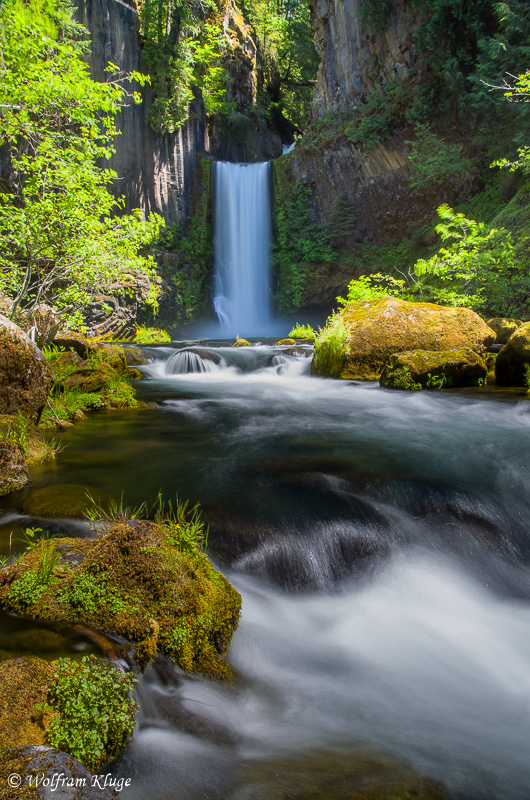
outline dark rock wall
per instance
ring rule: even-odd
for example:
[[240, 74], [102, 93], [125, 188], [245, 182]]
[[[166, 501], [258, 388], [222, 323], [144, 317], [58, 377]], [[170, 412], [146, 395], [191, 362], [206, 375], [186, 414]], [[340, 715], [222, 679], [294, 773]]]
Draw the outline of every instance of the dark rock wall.
[[[141, 105], [131, 104], [118, 115], [117, 126], [121, 133], [115, 140], [116, 151], [109, 164], [118, 176], [115, 186], [116, 195], [125, 195], [127, 211], [138, 206], [146, 212], [154, 211], [161, 214], [167, 222], [185, 222], [192, 212], [193, 186], [197, 168], [197, 155], [232, 161], [257, 161], [271, 158], [281, 153], [281, 142], [265, 127], [244, 122], [234, 134], [230, 127], [214, 121], [208, 126], [203, 104], [199, 97], [191, 104], [189, 119], [175, 134], [154, 134], [149, 121], [152, 93], [148, 86], [142, 90], [143, 101]], [[122, 70], [148, 72], [142, 58], [136, 10], [120, 0], [77, 0], [77, 18], [90, 31], [91, 43], [90, 64], [94, 78], [105, 81], [105, 68], [110, 60]], [[238, 104], [251, 102], [255, 84], [256, 46], [242, 27], [241, 17], [234, 23], [235, 6], [228, 2], [225, 12], [225, 24], [234, 34], [233, 58], [230, 65], [231, 88]]]

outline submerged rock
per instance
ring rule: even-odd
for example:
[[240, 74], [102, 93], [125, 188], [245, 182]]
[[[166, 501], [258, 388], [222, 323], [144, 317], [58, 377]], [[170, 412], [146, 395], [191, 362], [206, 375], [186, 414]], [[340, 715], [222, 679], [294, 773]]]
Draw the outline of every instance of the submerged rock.
[[[198, 550], [186, 525], [169, 524], [165, 525], [136, 520], [132, 523], [116, 523], [98, 540], [76, 539], [52, 539], [35, 547], [4, 572], [0, 598], [8, 608], [45, 620], [84, 624], [124, 637], [138, 643], [140, 656], [144, 662], [152, 659], [158, 650], [177, 662], [183, 669], [217, 677], [229, 677], [229, 668], [223, 659], [238, 623], [241, 601], [240, 596], [224, 577], [214, 569], [206, 555]], [[83, 557], [75, 563], [68, 557], [73, 552]], [[64, 542], [69, 552], [60, 549]]]
[[110, 496], [93, 488], [75, 484], [58, 484], [33, 491], [31, 495], [23, 504], [22, 509], [24, 513], [39, 518], [84, 518], [86, 510], [94, 506], [94, 502], [100, 507], [107, 508], [111, 500]]
[[495, 365], [495, 376], [497, 385], [504, 386], [525, 386], [527, 377], [526, 369], [530, 362], [530, 321], [520, 326], [510, 337], [505, 345], [498, 354]]
[[52, 369], [42, 353], [19, 327], [0, 314], [0, 412], [6, 414], [15, 414], [19, 411], [37, 419], [46, 403], [54, 378]]
[[415, 350], [442, 351], [468, 348], [482, 356], [495, 338], [495, 334], [476, 313], [464, 308], [450, 308], [428, 303], [412, 303], [392, 297], [385, 296], [374, 300], [349, 303], [337, 314], [330, 319], [315, 342], [315, 354], [312, 364], [312, 373], [318, 375], [363, 380], [378, 380], [390, 356], [394, 354]]
[[380, 385], [385, 387], [412, 390], [429, 388], [434, 389], [482, 385], [485, 381], [487, 370], [485, 362], [477, 353], [470, 349], [463, 349], [438, 352], [434, 351], [417, 350], [391, 355], [380, 378]]
[[314, 800], [413, 800], [447, 800], [447, 796], [440, 784], [417, 773], [409, 766], [378, 753], [359, 754], [310, 751], [295, 755], [248, 764], [238, 778], [243, 784], [234, 795], [234, 800], [298, 800], [302, 798]]

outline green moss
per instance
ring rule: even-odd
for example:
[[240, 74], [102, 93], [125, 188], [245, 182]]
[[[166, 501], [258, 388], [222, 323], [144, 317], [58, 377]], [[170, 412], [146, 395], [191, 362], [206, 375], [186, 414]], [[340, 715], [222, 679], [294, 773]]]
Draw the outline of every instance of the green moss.
[[381, 375], [380, 384], [388, 388], [395, 388], [412, 390], [427, 389], [439, 389], [466, 386], [476, 386], [484, 384], [487, 372], [486, 365], [482, 358], [470, 349], [442, 351], [441, 352], [418, 350], [391, 355]]
[[252, 345], [251, 344], [247, 339], [237, 336], [235, 341], [233, 345], [233, 347], [249, 347]]
[[[74, 569], [66, 555], [59, 560], [49, 584], [35, 601], [26, 607], [26, 612], [41, 619], [86, 624], [126, 637], [139, 644], [144, 659], [155, 646], [187, 670], [199, 672], [215, 677], [228, 677], [229, 670], [223, 658], [237, 624], [240, 610], [240, 597], [224, 577], [215, 571], [207, 557], [192, 544], [193, 532], [187, 532], [185, 522], [179, 534], [179, 522], [166, 525], [139, 521], [135, 524], [115, 524], [98, 541], [77, 539], [57, 540], [60, 551], [74, 551], [82, 563]], [[13, 586], [29, 571], [36, 569], [36, 555], [30, 550], [20, 563], [9, 567], [6, 582], [0, 590], [0, 596], [9, 608], [19, 608], [12, 594]], [[154, 640], [153, 625], [158, 626]]]

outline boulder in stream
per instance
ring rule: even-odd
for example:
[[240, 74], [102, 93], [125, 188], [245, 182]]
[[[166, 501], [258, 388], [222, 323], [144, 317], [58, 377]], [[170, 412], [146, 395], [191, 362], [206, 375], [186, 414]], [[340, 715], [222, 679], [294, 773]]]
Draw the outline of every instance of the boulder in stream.
[[530, 321], [518, 327], [498, 354], [495, 365], [495, 376], [497, 385], [506, 386], [525, 386], [527, 378], [527, 368], [530, 364]]
[[393, 297], [385, 296], [374, 300], [350, 302], [339, 312], [330, 318], [315, 342], [315, 354], [312, 364], [312, 373], [316, 375], [357, 380], [379, 380], [390, 355], [416, 350], [441, 351], [469, 349], [482, 356], [497, 336], [476, 313], [466, 308], [445, 307], [429, 303], [413, 303]]
[[380, 379], [380, 385], [389, 388], [412, 390], [428, 388], [432, 389], [451, 388], [482, 385], [485, 381], [487, 373], [487, 368], [483, 359], [475, 352], [467, 347], [460, 350], [436, 351], [416, 350], [392, 355], [388, 360]]
[[45, 539], [25, 553], [21, 559], [1, 573], [0, 600], [10, 609], [43, 620], [87, 625], [136, 642], [140, 661], [146, 663], [154, 658], [158, 650], [177, 662], [184, 670], [221, 678], [230, 677], [230, 670], [224, 658], [239, 620], [241, 596], [221, 574], [216, 571], [205, 554], [199, 550], [197, 539], [197, 519], [189, 523], [185, 521], [156, 524], [148, 521], [110, 522], [107, 532], [100, 539]]
[[487, 325], [496, 333], [497, 337], [495, 343], [504, 345], [506, 344], [511, 335], [520, 327], [522, 321], [506, 318], [494, 318], [487, 320]]

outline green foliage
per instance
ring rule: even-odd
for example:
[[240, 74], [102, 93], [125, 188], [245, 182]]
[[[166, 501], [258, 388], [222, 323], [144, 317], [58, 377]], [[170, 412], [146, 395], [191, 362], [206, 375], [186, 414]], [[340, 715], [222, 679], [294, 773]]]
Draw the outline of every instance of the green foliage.
[[19, 410], [17, 413], [16, 419], [10, 420], [6, 428], [0, 428], [0, 440], [6, 441], [15, 444], [24, 454], [26, 456], [28, 455], [29, 429], [28, 421]]
[[426, 388], [438, 389], [449, 388], [453, 385], [453, 377], [444, 373], [437, 375], [433, 375], [430, 373], [428, 373], [427, 378], [425, 385]]
[[350, 282], [348, 288], [348, 295], [346, 299], [339, 297], [336, 298], [339, 304], [343, 306], [350, 302], [364, 301], [368, 301], [389, 295], [401, 297], [405, 294], [405, 281], [401, 279], [396, 279], [389, 275], [385, 275], [380, 273], [376, 273], [369, 275], [364, 275]]
[[261, 60], [260, 68], [266, 93], [262, 100], [275, 121], [284, 116], [293, 124], [302, 129], [308, 122], [311, 102], [315, 86], [315, 77], [319, 62], [312, 35], [309, 4], [308, 0], [245, 0], [244, 5], [256, 33], [260, 48]]
[[360, 111], [346, 127], [345, 132], [348, 139], [355, 145], [362, 145], [369, 149], [376, 147], [380, 142], [391, 135], [396, 127], [397, 117], [392, 100], [392, 95], [389, 87], [382, 95], [374, 91], [368, 95], [365, 103], [361, 106]]
[[294, 188], [289, 199], [277, 204], [275, 211], [275, 240], [273, 246], [273, 259], [279, 278], [280, 312], [286, 314], [291, 313], [302, 307], [310, 296], [310, 281], [320, 275], [324, 269], [336, 263], [337, 255], [329, 243], [327, 232], [323, 227], [312, 221], [309, 202], [311, 195], [310, 190], [299, 182]]
[[[518, 158], [512, 161], [505, 158], [496, 161], [491, 165], [503, 168], [509, 167], [511, 171], [520, 170], [528, 176], [530, 173], [530, 145], [525, 145], [518, 148]], [[515, 103], [530, 100], [530, 71], [519, 75], [514, 87], [508, 87], [504, 94], [510, 101]]]
[[94, 614], [103, 606], [115, 615], [126, 609], [127, 603], [115, 589], [107, 587], [107, 576], [103, 574], [95, 575], [85, 572], [76, 575], [66, 590], [60, 590], [58, 596], [61, 602], [67, 602], [75, 608], [82, 609], [89, 613]]
[[180, 553], [185, 553], [192, 558], [196, 557], [198, 552], [206, 548], [208, 539], [208, 528], [203, 524], [199, 503], [190, 508], [188, 500], [181, 500], [177, 497], [174, 503], [170, 501], [164, 502], [160, 493], [152, 513], [155, 522], [166, 528], [169, 544], [178, 549]]
[[356, 231], [359, 212], [355, 205], [344, 191], [338, 197], [334, 205], [331, 216], [330, 225], [330, 231], [331, 241], [334, 247], [348, 246], [350, 238]]
[[144, 0], [140, 12], [141, 31], [144, 37], [143, 54], [151, 76], [155, 98], [150, 114], [153, 129], [166, 132], [174, 132], [188, 119], [189, 105], [194, 98], [194, 87], [200, 88], [207, 112], [226, 115], [234, 108], [227, 98], [228, 73], [223, 63], [230, 43], [229, 36], [215, 17], [216, 5], [212, 0], [202, 0], [196, 3], [176, 2], [169, 0]]
[[79, 662], [68, 659], [58, 659], [55, 680], [50, 690], [48, 700], [56, 714], [52, 717], [47, 734], [47, 744], [69, 753], [91, 770], [95, 770], [120, 752], [134, 728], [136, 703], [128, 697], [136, 679], [131, 675], [122, 674], [110, 665], [100, 663], [92, 655]]
[[29, 570], [14, 581], [10, 590], [10, 599], [14, 606], [23, 612], [34, 604], [40, 597], [47, 587], [47, 583], [41, 580], [36, 571]]
[[391, 5], [390, 0], [363, 0], [361, 7], [361, 14], [365, 23], [372, 32], [378, 34], [384, 33], [388, 25], [391, 12]]
[[135, 343], [144, 344], [169, 343], [171, 339], [170, 335], [164, 330], [156, 328], [138, 327], [136, 333], [134, 340]]
[[529, 257], [528, 238], [516, 243], [510, 231], [468, 219], [461, 213], [457, 213], [447, 205], [443, 205], [437, 210], [441, 221], [436, 229], [443, 242], [447, 244], [428, 260], [419, 259], [414, 268], [422, 282], [421, 287], [424, 294], [445, 305], [466, 306], [483, 312], [492, 311], [501, 316], [510, 317], [524, 316], [527, 312], [530, 295]]
[[323, 375], [334, 378], [339, 378], [341, 376], [345, 355], [348, 351], [348, 331], [342, 319], [339, 314], [335, 314], [329, 317], [324, 328], [320, 331], [315, 343], [315, 350], [313, 366], [316, 374]]
[[458, 187], [470, 172], [473, 166], [473, 160], [463, 155], [463, 144], [452, 144], [440, 137], [426, 124], [417, 124], [415, 128], [416, 139], [404, 142], [412, 147], [408, 159], [411, 166], [410, 187], [415, 190], [431, 190], [442, 187]]
[[0, 289], [11, 301], [11, 315], [15, 315], [21, 304], [27, 309], [44, 300], [63, 312], [67, 321], [81, 326], [84, 308], [89, 305], [95, 290], [115, 280], [121, 271], [138, 270], [148, 275], [155, 265], [151, 257], [140, 256], [140, 250], [152, 239], [162, 222], [155, 214], [145, 221], [138, 210], [124, 217], [115, 215], [124, 206], [108, 192], [116, 173], [98, 165], [110, 156], [115, 134], [115, 115], [126, 102], [139, 102], [139, 95], [124, 88], [133, 80], [144, 84], [145, 76], [135, 73], [127, 77], [110, 64], [106, 83], [92, 81], [86, 59], [85, 29], [71, 21], [71, 8], [61, 1], [41, 0], [5, 0], [0, 7], [0, 140], [11, 165], [11, 181], [0, 188]]
[[289, 336], [295, 339], [316, 339], [317, 335], [316, 331], [312, 327], [308, 325], [302, 325], [297, 323], [290, 332]]

